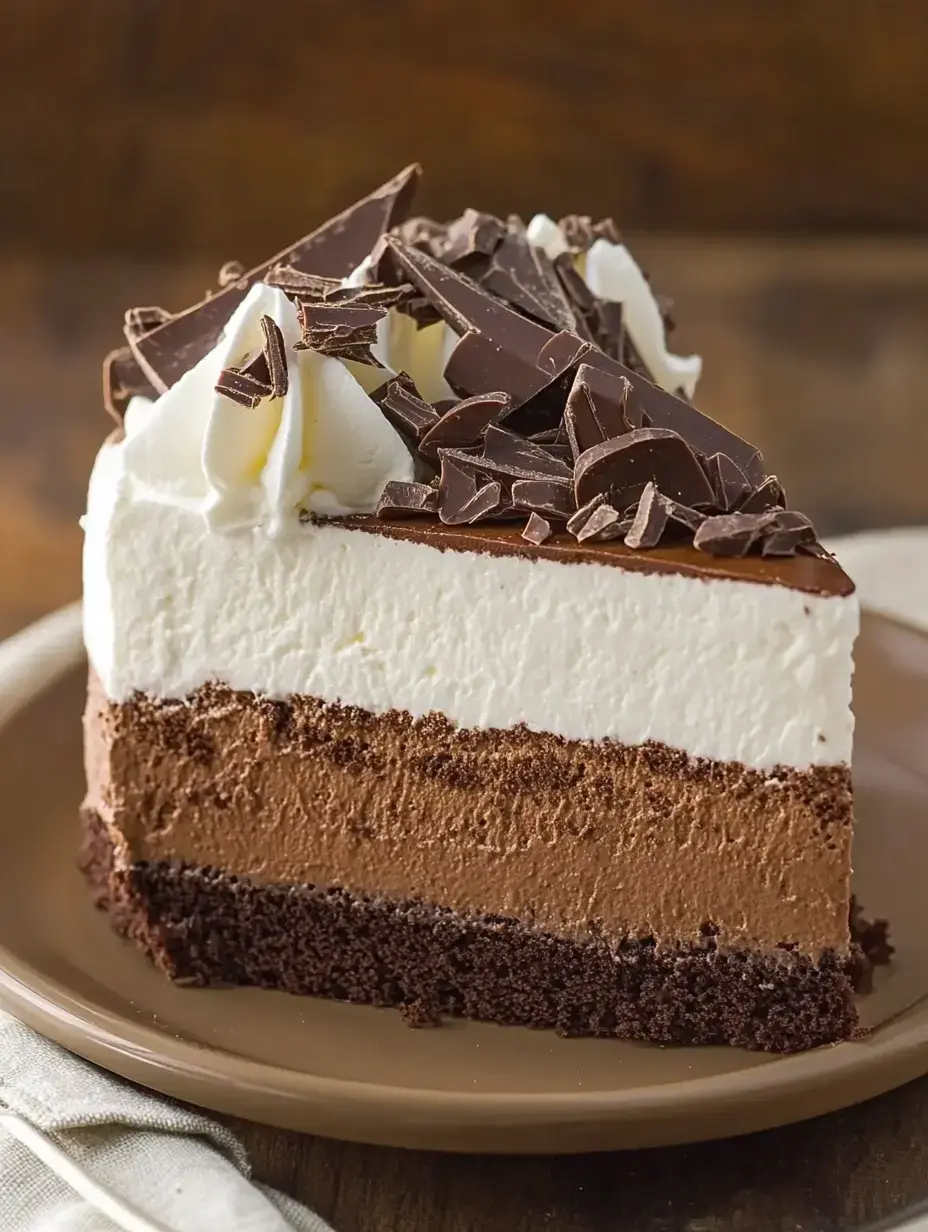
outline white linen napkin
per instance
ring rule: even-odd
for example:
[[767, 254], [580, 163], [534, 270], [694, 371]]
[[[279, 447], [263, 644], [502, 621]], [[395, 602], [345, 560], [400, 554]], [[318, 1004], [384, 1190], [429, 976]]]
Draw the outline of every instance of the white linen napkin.
[[332, 1232], [328, 1225], [300, 1204], [269, 1188], [252, 1183], [247, 1155], [234, 1134], [207, 1117], [120, 1080], [45, 1039], [0, 1010], [0, 1232]]

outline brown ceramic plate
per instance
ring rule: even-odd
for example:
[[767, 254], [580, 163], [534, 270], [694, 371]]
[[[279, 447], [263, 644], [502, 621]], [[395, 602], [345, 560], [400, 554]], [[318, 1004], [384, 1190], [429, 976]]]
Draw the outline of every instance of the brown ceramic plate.
[[82, 789], [79, 718], [84, 694], [76, 612], [72, 608], [0, 649], [0, 851], [0, 1002], [43, 1033], [111, 1070], [170, 1095], [222, 1111], [280, 1126], [366, 1142], [480, 1152], [565, 1152], [678, 1143], [757, 1130], [816, 1115], [868, 1098], [928, 1071], [928, 930], [920, 928], [928, 841], [928, 636], [881, 617], [866, 616], [857, 658], [859, 840], [856, 848], [857, 890], [869, 913], [890, 915], [898, 951], [896, 963], [860, 1007], [873, 1032], [866, 1039], [783, 1059], [721, 1048], [683, 1049], [604, 1040], [564, 1040], [548, 1033], [456, 1021], [435, 1030], [409, 1030], [395, 1012], [252, 990], [191, 990], [170, 985], [92, 909], [74, 863], [78, 839], [76, 812]]

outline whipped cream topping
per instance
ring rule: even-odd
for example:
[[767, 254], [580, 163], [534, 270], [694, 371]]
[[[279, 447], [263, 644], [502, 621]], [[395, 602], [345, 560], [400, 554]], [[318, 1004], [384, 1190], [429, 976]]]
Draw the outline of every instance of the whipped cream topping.
[[[230, 531], [259, 525], [275, 536], [297, 525], [300, 509], [327, 517], [373, 511], [387, 481], [413, 479], [414, 465], [406, 445], [366, 392], [355, 365], [292, 346], [302, 337], [295, 306], [282, 290], [258, 282], [233, 313], [216, 347], [154, 402], [134, 398], [126, 413], [124, 440], [119, 445], [123, 483], [141, 499], [170, 504], [202, 514], [212, 531]], [[262, 346], [261, 316], [271, 316], [283, 334], [289, 381], [285, 396], [263, 401], [255, 408], [244, 407], [215, 391], [221, 370], [239, 364]], [[376, 385], [385, 375], [375, 369]]]
[[847, 762], [851, 751], [850, 659], [858, 620], [857, 596], [823, 597], [775, 586], [656, 573], [437, 549], [323, 522], [301, 527], [299, 534], [271, 538], [256, 529], [232, 535], [212, 534], [198, 515], [178, 506], [136, 499], [125, 486], [119, 445], [109, 445], [98, 458], [91, 485], [85, 552], [85, 636], [90, 658], [109, 697], [122, 702], [136, 690], [180, 699], [210, 680], [277, 698], [302, 693], [380, 713], [397, 708], [420, 718], [435, 710], [467, 728], [527, 727], [575, 739], [658, 740], [690, 754], [766, 769]]
[[[645, 276], [625, 245], [598, 238], [586, 253], [578, 254], [576, 260], [577, 268], [592, 293], [602, 299], [623, 303], [625, 328], [655, 383], [673, 393], [681, 389], [692, 399], [701, 373], [702, 361], [700, 356], [677, 356], [668, 349], [664, 324], [658, 304]], [[543, 249], [552, 260], [570, 249], [563, 231], [549, 216], [539, 214], [532, 219], [527, 228], [528, 238], [532, 244]]]

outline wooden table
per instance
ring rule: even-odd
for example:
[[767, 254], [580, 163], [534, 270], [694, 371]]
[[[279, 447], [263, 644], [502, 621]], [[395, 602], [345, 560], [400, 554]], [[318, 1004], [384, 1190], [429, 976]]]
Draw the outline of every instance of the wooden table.
[[[639, 244], [659, 290], [674, 289], [681, 326], [674, 345], [703, 353], [707, 366], [699, 404], [759, 444], [786, 482], [793, 503], [814, 515], [823, 534], [928, 520], [928, 242], [835, 243], [660, 240]], [[454, 1157], [341, 1144], [245, 1125], [236, 1125], [254, 1156], [256, 1176], [308, 1201], [341, 1232], [466, 1232], [633, 1230], [637, 1232], [735, 1232], [854, 1228], [928, 1197], [928, 1078], [864, 1106], [799, 1126], [732, 1142], [634, 1154], [555, 1158]], [[213, 267], [97, 261], [70, 264], [7, 259], [0, 269], [0, 636], [79, 593], [80, 514], [91, 460], [108, 426], [99, 404], [99, 359], [119, 338], [123, 309], [139, 302], [182, 308], [213, 282]]]

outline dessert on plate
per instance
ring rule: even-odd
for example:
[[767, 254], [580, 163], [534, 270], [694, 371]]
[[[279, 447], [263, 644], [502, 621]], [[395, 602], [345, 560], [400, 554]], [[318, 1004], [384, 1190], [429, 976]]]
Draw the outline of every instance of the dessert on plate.
[[446, 225], [411, 213], [419, 168], [412, 167], [256, 270], [225, 266], [215, 292], [185, 312], [138, 308], [126, 313], [125, 344], [104, 362], [104, 398], [118, 425], [100, 451], [90, 484], [85, 530], [85, 629], [89, 660], [83, 866], [111, 921], [175, 981], [259, 986], [402, 1008], [414, 1023], [450, 1014], [583, 1034], [792, 1051], [851, 1036], [856, 952], [849, 933], [852, 816], [850, 683], [859, 609], [852, 584], [751, 445], [695, 408], [700, 359], [671, 350], [668, 313], [609, 221], [499, 218], [470, 209]]

